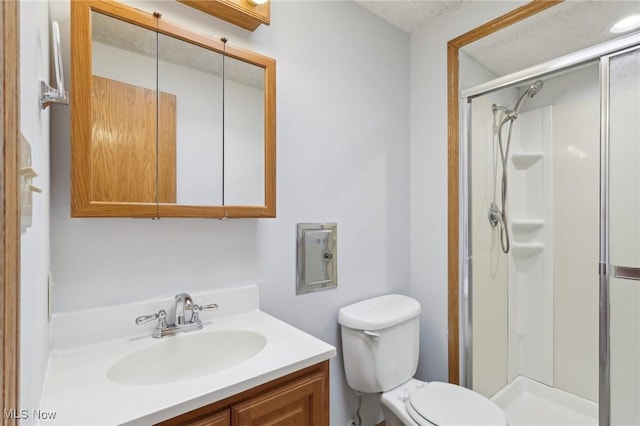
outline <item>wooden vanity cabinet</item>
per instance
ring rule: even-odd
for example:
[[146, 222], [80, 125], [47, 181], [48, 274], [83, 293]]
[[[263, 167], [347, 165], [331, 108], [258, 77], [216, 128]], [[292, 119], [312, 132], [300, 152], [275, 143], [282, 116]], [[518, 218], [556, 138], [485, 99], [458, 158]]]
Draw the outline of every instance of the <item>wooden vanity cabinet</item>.
[[280, 378], [233, 396], [160, 423], [160, 425], [167, 426], [185, 425], [194, 426], [329, 426], [329, 360], [320, 363]]

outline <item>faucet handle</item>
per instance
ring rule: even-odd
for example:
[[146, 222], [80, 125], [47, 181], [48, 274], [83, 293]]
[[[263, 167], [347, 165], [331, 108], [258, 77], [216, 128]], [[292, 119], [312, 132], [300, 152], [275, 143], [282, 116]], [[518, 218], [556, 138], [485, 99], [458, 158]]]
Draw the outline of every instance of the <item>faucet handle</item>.
[[158, 313], [154, 314], [137, 317], [135, 321], [136, 324], [139, 325], [149, 322], [156, 319], [158, 320], [158, 327], [167, 328], [166, 317], [167, 315], [165, 310], [160, 310]]
[[199, 312], [207, 310], [214, 310], [218, 309], [218, 305], [216, 304], [210, 304], [201, 306], [196, 304], [193, 304], [191, 308], [193, 312], [192, 322], [200, 322], [199, 316]]
[[192, 309], [194, 312], [198, 312], [208, 310], [214, 310], [218, 309], [218, 305], [216, 304], [210, 304], [201, 306], [196, 304], [195, 303], [192, 307]]

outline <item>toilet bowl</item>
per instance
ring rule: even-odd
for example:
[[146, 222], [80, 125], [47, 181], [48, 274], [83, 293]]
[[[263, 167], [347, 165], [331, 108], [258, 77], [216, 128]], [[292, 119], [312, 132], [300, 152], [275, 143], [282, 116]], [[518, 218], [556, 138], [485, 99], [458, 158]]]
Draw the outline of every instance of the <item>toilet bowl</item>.
[[467, 388], [443, 382], [423, 382], [413, 378], [417, 368], [419, 345], [419, 317], [421, 309], [417, 301], [406, 296], [395, 294], [390, 294], [355, 303], [340, 309], [338, 317], [342, 335], [344, 368], [349, 386], [362, 393], [381, 393], [381, 404], [387, 426], [413, 426], [417, 425], [440, 426], [507, 426], [511, 424], [504, 412], [491, 400]]
[[411, 395], [425, 385], [425, 382], [412, 378], [401, 385], [389, 391], [382, 393], [380, 398], [382, 410], [385, 420], [387, 426], [418, 425], [412, 418], [407, 410], [406, 405]]

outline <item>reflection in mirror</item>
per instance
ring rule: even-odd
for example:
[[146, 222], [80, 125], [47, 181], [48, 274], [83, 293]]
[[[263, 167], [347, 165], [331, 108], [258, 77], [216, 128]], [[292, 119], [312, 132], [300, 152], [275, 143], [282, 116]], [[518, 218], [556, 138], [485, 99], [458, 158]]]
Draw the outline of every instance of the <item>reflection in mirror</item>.
[[[171, 122], [166, 110], [159, 110], [159, 135], [173, 132], [177, 140], [175, 154], [175, 158], [177, 198], [174, 202], [181, 205], [223, 205], [223, 190], [222, 171], [223, 167], [222, 90], [222, 54], [163, 34], [158, 34], [158, 89], [162, 94], [169, 93], [174, 96], [175, 102], [176, 128], [170, 128]], [[172, 177], [171, 163], [162, 162], [158, 165], [160, 179]]]
[[[156, 33], [143, 28], [96, 12], [92, 12], [92, 53], [91, 105], [92, 129], [90, 150], [92, 199], [97, 201], [154, 203], [158, 201], [175, 203], [175, 183], [163, 185], [161, 191], [157, 192], [156, 109]], [[175, 139], [170, 136], [160, 141], [167, 153], [175, 149]], [[174, 100], [166, 96], [169, 107]]]
[[225, 65], [224, 128], [225, 133], [224, 144], [224, 205], [265, 205], [265, 73], [262, 67], [227, 56], [225, 56]]

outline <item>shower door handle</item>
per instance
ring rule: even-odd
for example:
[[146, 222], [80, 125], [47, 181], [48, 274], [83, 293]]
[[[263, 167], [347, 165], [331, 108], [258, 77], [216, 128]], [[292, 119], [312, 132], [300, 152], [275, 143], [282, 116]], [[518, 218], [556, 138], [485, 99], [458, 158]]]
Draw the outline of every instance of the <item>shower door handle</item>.
[[614, 278], [618, 278], [632, 280], [640, 281], [640, 268], [632, 267], [611, 265], [611, 274]]

